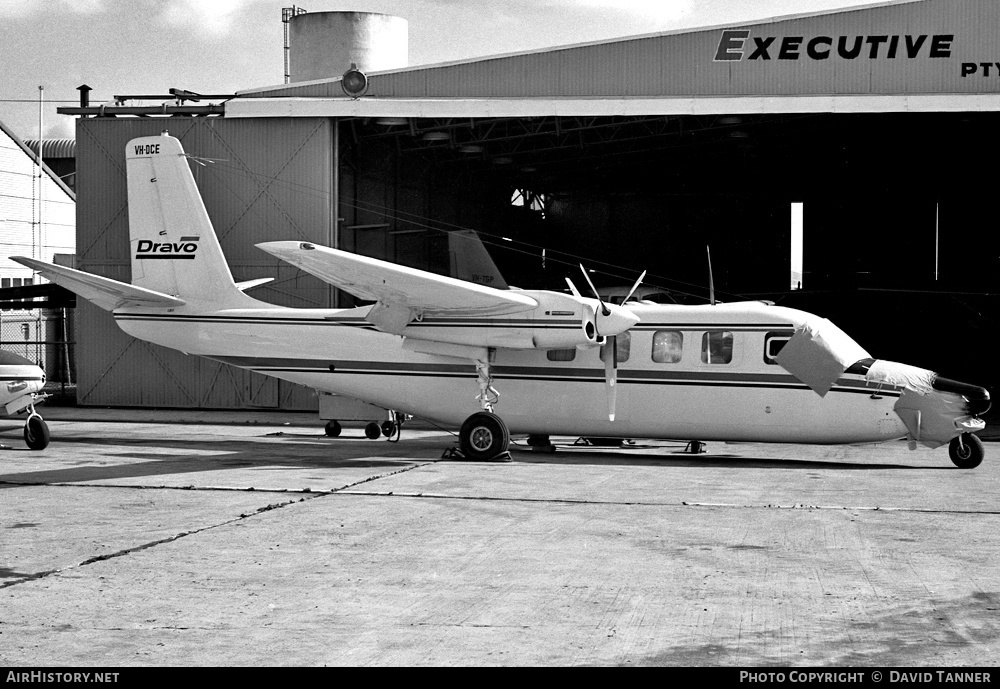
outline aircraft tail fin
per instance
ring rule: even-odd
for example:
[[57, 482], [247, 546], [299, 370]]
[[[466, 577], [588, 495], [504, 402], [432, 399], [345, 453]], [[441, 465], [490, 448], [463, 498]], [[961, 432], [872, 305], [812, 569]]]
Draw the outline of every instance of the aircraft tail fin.
[[451, 276], [459, 279], [500, 289], [508, 289], [507, 284], [477, 233], [471, 230], [449, 232], [449, 250], [451, 262]]
[[255, 301], [243, 294], [234, 281], [191, 171], [187, 157], [179, 140], [165, 133], [160, 136], [134, 138], [126, 146], [132, 284], [143, 289], [174, 296], [189, 302], [209, 302], [216, 306], [240, 306]]

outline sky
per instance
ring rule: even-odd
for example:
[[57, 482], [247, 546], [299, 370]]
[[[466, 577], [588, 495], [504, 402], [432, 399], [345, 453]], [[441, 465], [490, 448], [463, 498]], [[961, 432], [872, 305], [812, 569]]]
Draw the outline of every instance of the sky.
[[[55, 113], [56, 106], [79, 103], [78, 85], [90, 85], [92, 105], [110, 101], [118, 94], [166, 94], [172, 86], [204, 94], [222, 94], [284, 82], [282, 8], [293, 5], [289, 0], [0, 0], [0, 119], [23, 139], [38, 138], [40, 97], [44, 138], [74, 137], [74, 118]], [[427, 64], [691, 27], [741, 23], [764, 18], [872, 4], [878, 0], [349, 0], [341, 2], [304, 0], [306, 11], [364, 11], [397, 15], [409, 21], [409, 65]]]

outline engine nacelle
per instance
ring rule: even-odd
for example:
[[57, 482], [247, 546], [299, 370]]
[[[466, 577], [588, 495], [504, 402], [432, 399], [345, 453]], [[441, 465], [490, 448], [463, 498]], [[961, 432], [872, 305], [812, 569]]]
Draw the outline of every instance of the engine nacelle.
[[538, 306], [533, 310], [505, 316], [459, 317], [446, 316], [428, 317], [412, 321], [397, 334], [410, 338], [480, 347], [501, 347], [515, 349], [558, 349], [597, 345], [601, 337], [620, 334], [638, 323], [639, 318], [621, 306], [607, 304], [608, 315], [602, 314], [600, 303], [596, 300], [548, 291], [526, 291], [522, 293], [538, 301]]

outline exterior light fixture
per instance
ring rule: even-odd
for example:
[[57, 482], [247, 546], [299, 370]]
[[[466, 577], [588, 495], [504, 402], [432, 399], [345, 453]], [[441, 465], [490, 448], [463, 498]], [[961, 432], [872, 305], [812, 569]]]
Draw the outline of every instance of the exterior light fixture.
[[448, 133], [439, 131], [432, 131], [424, 134], [421, 138], [424, 141], [432, 142], [439, 141], [450, 141], [450, 136]]
[[358, 98], [365, 94], [368, 88], [369, 82], [367, 76], [357, 67], [356, 63], [351, 63], [350, 68], [342, 75], [341, 85], [344, 93], [352, 98]]
[[483, 147], [479, 145], [473, 144], [466, 144], [459, 147], [459, 152], [467, 154], [477, 154], [483, 152]]

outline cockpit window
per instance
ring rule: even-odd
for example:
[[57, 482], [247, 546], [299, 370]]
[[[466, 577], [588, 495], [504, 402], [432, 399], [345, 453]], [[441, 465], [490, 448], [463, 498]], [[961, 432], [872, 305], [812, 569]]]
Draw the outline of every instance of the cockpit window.
[[701, 359], [702, 363], [717, 364], [727, 364], [731, 363], [733, 355], [733, 333], [729, 331], [710, 331], [704, 333], [702, 338]]
[[28, 365], [35, 366], [35, 362], [14, 353], [0, 350], [0, 365]]
[[763, 356], [764, 362], [770, 365], [777, 365], [775, 358], [787, 342], [791, 339], [792, 333], [788, 332], [769, 332], [765, 337], [764, 355]]

